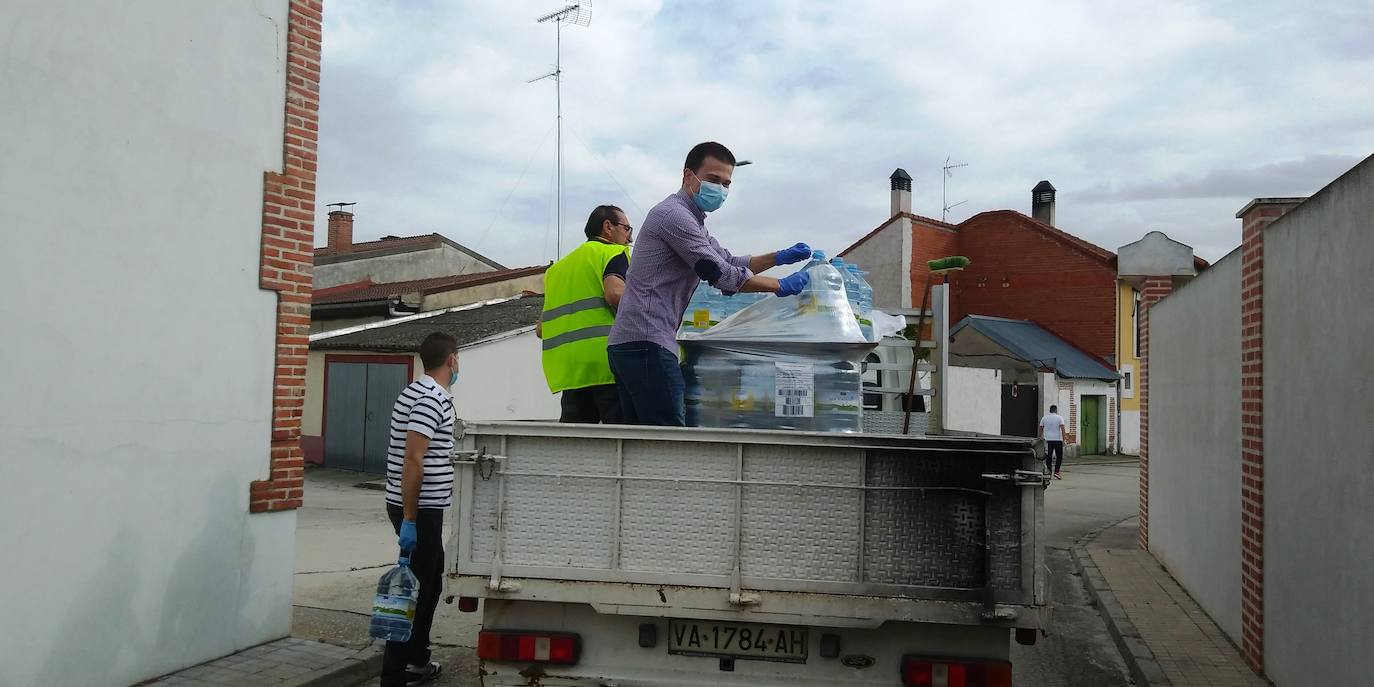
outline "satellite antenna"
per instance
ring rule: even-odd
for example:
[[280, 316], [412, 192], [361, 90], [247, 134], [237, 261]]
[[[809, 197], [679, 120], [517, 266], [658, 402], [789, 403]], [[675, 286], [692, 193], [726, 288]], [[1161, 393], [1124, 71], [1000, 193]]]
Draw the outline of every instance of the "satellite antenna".
[[541, 24], [552, 23], [556, 26], [556, 61], [552, 71], [527, 82], [531, 84], [551, 77], [556, 83], [557, 129], [556, 146], [557, 152], [556, 174], [557, 182], [557, 257], [561, 258], [561, 242], [563, 230], [563, 152], [561, 136], [562, 125], [561, 106], [561, 29], [563, 25], [589, 26], [592, 12], [591, 0], [582, 0], [578, 3], [566, 5], [563, 9], [539, 17], [536, 22]]
[[959, 168], [968, 166], [968, 163], [955, 163], [951, 164], [951, 158], [947, 157], [945, 164], [942, 168], [943, 172], [942, 177], [942, 221], [947, 221], [948, 211], [966, 202], [966, 200], [960, 201], [953, 204], [948, 204], [946, 197], [947, 183], [947, 179], [952, 177], [952, 170]]

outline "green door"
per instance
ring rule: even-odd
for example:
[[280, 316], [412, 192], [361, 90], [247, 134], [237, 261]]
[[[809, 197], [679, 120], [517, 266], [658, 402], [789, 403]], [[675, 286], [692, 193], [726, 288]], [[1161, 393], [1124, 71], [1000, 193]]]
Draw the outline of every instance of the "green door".
[[1080, 413], [1080, 427], [1079, 438], [1081, 455], [1090, 455], [1099, 453], [1098, 434], [1100, 409], [1100, 396], [1082, 396], [1081, 400]]

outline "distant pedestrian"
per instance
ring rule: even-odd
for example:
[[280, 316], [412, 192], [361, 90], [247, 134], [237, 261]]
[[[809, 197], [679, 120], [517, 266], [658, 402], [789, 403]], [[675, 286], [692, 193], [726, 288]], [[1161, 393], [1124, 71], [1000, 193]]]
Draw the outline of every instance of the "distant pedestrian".
[[1047, 446], [1045, 458], [1047, 473], [1052, 473], [1055, 479], [1062, 479], [1061, 472], [1063, 457], [1065, 419], [1057, 413], [1057, 406], [1051, 405], [1048, 413], [1039, 421], [1039, 435], [1045, 439]]
[[402, 687], [426, 682], [439, 676], [442, 665], [431, 660], [430, 631], [442, 587], [444, 552], [442, 542], [443, 512], [450, 506], [454, 471], [450, 456], [454, 443], [455, 414], [450, 390], [458, 375], [457, 345], [454, 336], [438, 332], [427, 335], [418, 349], [425, 373], [402, 391], [392, 409], [386, 485], [387, 513], [398, 535], [399, 549], [409, 552], [411, 570], [419, 580], [419, 595], [409, 642], [386, 642], [381, 675], [381, 687]]

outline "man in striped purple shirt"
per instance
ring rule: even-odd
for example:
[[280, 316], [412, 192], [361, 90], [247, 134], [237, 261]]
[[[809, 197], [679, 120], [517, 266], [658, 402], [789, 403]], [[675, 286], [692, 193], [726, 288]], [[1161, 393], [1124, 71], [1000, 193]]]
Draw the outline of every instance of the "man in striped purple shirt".
[[779, 280], [756, 274], [777, 265], [798, 263], [811, 257], [811, 249], [803, 242], [769, 255], [735, 256], [721, 246], [705, 228], [705, 215], [721, 207], [728, 193], [736, 160], [727, 147], [713, 141], [696, 145], [685, 159], [681, 189], [652, 208], [641, 225], [624, 292], [609, 337], [608, 356], [618, 387], [625, 421], [630, 424], [685, 426], [684, 381], [677, 355], [676, 337], [684, 310], [702, 280], [729, 294], [744, 292], [770, 292], [780, 296], [797, 295], [807, 285], [808, 275], [802, 271]]

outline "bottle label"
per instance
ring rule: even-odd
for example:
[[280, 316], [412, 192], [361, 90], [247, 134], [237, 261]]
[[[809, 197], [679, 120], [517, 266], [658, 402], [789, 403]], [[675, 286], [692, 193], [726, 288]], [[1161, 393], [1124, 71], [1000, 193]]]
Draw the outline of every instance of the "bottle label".
[[373, 612], [374, 616], [404, 617], [408, 620], [413, 621], [415, 614], [415, 599], [409, 596], [378, 594], [375, 598]]
[[814, 417], [814, 395], [815, 389], [813, 364], [807, 363], [777, 362], [775, 366], [776, 392], [775, 409], [775, 417]]

